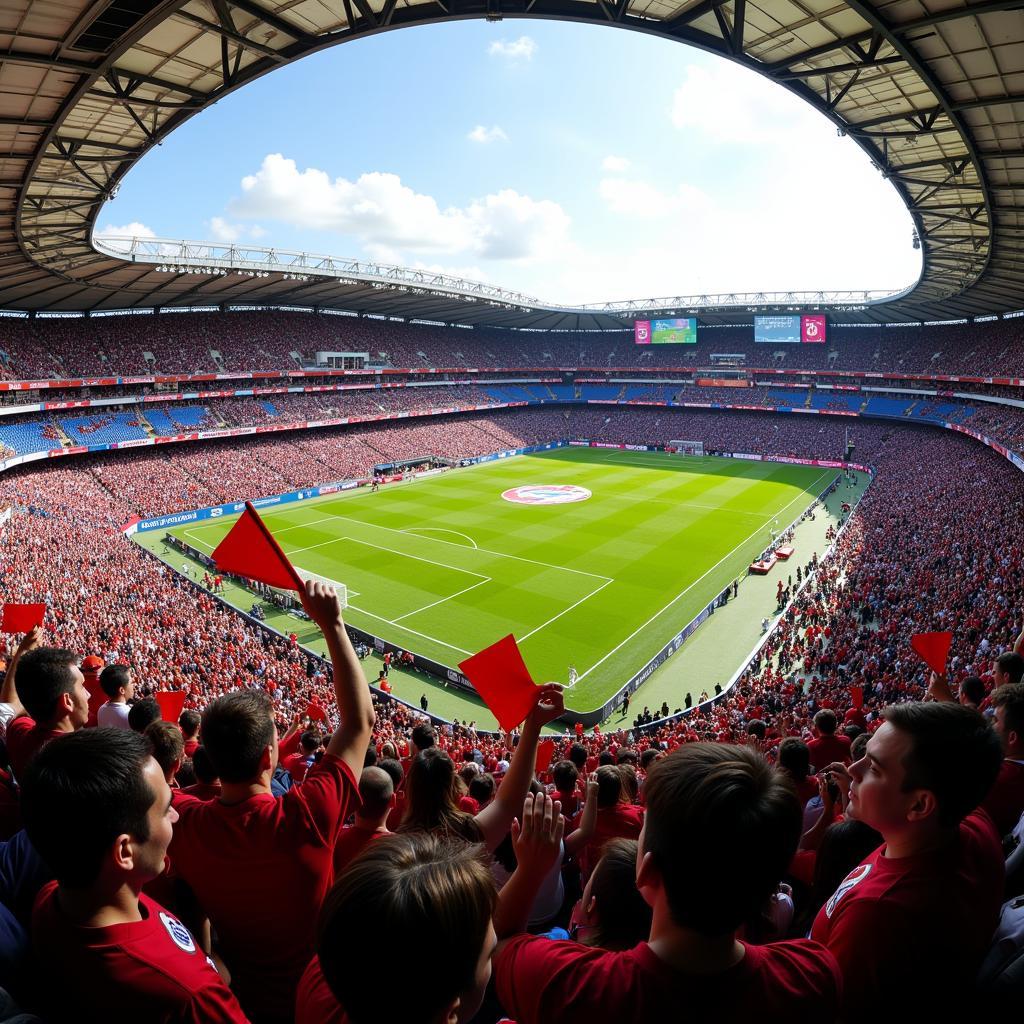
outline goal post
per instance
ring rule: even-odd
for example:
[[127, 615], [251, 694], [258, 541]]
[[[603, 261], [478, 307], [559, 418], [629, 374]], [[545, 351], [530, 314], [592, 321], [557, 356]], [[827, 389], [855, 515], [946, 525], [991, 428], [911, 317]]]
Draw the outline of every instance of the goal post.
[[[296, 565], [295, 570], [303, 581], [312, 580], [333, 587], [337, 592], [342, 610], [348, 608], [348, 591], [346, 585], [330, 578], [313, 572]], [[296, 604], [300, 603], [298, 596], [292, 591], [286, 591], [275, 588], [270, 588], [283, 597], [294, 600]]]
[[688, 456], [705, 456], [704, 442], [693, 440], [671, 440], [666, 447], [666, 450], [673, 454]]

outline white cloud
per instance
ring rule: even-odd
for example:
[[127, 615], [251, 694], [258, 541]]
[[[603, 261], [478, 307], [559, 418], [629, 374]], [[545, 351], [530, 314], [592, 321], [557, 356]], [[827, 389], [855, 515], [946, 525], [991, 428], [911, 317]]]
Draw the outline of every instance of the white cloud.
[[528, 36], [524, 35], [515, 40], [504, 40], [491, 42], [487, 50], [489, 55], [503, 58], [515, 63], [532, 60], [537, 48], [535, 40]]
[[210, 220], [209, 225], [210, 231], [213, 239], [222, 242], [234, 242], [239, 240], [242, 236], [244, 229], [242, 225], [237, 224], [233, 224], [221, 217], [215, 216]]
[[599, 193], [611, 212], [630, 216], [653, 217], [675, 216], [682, 212], [691, 215], [709, 210], [712, 200], [700, 189], [681, 182], [671, 191], [664, 191], [644, 180], [632, 180], [616, 177], [602, 179], [599, 185]]
[[437, 263], [425, 263], [421, 261], [416, 261], [411, 264], [411, 269], [451, 276], [477, 282], [485, 282], [489, 280], [488, 276], [479, 266], [450, 266]]
[[804, 101], [752, 71], [726, 61], [717, 61], [711, 66], [695, 65], [687, 66], [684, 82], [674, 91], [670, 109], [671, 121], [678, 129], [697, 132], [709, 139], [727, 143], [789, 144], [794, 131], [819, 131], [829, 123]]
[[552, 258], [567, 245], [570, 219], [557, 202], [535, 199], [508, 188], [461, 206], [441, 208], [434, 197], [416, 192], [394, 174], [369, 171], [353, 181], [340, 177], [331, 179], [326, 172], [315, 168], [298, 169], [295, 161], [274, 153], [266, 156], [258, 172], [241, 179], [242, 194], [229, 204], [229, 212], [236, 218], [280, 221], [297, 228], [327, 230], [355, 236], [366, 249], [381, 259], [382, 246], [391, 256], [402, 256], [403, 250], [418, 255], [433, 253], [463, 254], [472, 258], [512, 260]]
[[508, 137], [504, 130], [498, 125], [493, 125], [489, 128], [482, 125], [477, 125], [468, 133], [467, 138], [471, 141], [482, 144], [498, 141], [508, 142]]
[[630, 166], [630, 161], [623, 157], [612, 155], [608, 155], [602, 162], [602, 168], [606, 171], [617, 174], [626, 171]]
[[[119, 226], [108, 224], [94, 232], [94, 237], [98, 238], [109, 239], [113, 237], [145, 238], [155, 238], [156, 234], [149, 226], [137, 221], [133, 221], [127, 224]], [[108, 241], [107, 246], [121, 248], [128, 252], [128, 245], [112, 244]]]

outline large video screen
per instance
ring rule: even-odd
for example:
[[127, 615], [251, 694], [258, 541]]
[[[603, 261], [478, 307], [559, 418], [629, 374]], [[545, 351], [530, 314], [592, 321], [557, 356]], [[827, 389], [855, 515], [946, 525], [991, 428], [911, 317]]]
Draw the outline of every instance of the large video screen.
[[697, 318], [683, 318], [635, 322], [635, 344], [696, 344], [697, 338]]
[[754, 339], [756, 343], [789, 344], [807, 343], [812, 344], [822, 344], [826, 342], [827, 324], [827, 317], [821, 314], [805, 315], [754, 316]]
[[801, 340], [801, 319], [799, 315], [779, 315], [775, 316], [754, 316], [754, 339], [756, 343], [791, 344], [798, 344]]

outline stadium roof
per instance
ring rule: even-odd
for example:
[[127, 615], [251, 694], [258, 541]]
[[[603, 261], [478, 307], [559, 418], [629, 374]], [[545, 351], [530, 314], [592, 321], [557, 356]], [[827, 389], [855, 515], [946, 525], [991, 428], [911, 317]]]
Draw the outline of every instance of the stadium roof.
[[549, 18], [607, 24], [678, 40], [742, 63], [805, 98], [864, 148], [908, 204], [923, 250], [923, 272], [915, 287], [881, 304], [820, 296], [812, 304], [849, 311], [848, 320], [903, 321], [956, 319], [1005, 312], [1024, 304], [1024, 0], [892, 0], [871, 5], [854, 0], [377, 0], [7, 0], [0, 7], [0, 309], [61, 311], [232, 304], [328, 307], [469, 324], [570, 329], [620, 327], [644, 310], [685, 314], [692, 303], [704, 313], [800, 304], [793, 295], [757, 303], [749, 296], [679, 298], [568, 309], [543, 306], [524, 296], [480, 294], [480, 286], [422, 281], [285, 266], [276, 254], [265, 269], [213, 263], [209, 249], [183, 263], [186, 250], [132, 253], [94, 247], [90, 235], [100, 209], [135, 161], [182, 122], [243, 84], [294, 59], [359, 36], [416, 24], [468, 18]]

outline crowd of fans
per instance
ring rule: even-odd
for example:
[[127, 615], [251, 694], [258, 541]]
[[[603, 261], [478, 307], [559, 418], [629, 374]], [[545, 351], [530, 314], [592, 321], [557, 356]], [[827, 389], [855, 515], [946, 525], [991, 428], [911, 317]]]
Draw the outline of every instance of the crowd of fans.
[[0, 319], [0, 379], [72, 378], [82, 376], [293, 369], [314, 364], [317, 352], [365, 353], [370, 365], [401, 367], [636, 367], [709, 366], [712, 354], [742, 354], [749, 366], [822, 370], [853, 370], [976, 375], [982, 366], [987, 374], [1016, 376], [1020, 369], [1017, 357], [1024, 330], [1023, 319], [927, 327], [830, 327], [829, 342], [819, 345], [755, 344], [751, 326], [699, 327], [696, 346], [636, 346], [631, 332], [523, 334], [512, 330], [449, 328], [343, 316], [290, 312], [240, 312], [227, 313], [176, 313], [82, 318]]
[[[310, 584], [305, 609], [327, 640], [333, 670], [295, 644], [247, 622], [131, 543], [118, 528], [129, 519], [367, 474], [374, 465], [428, 454], [455, 459], [564, 437], [639, 444], [694, 437], [713, 450], [836, 458], [845, 444], [846, 421], [640, 408], [579, 407], [518, 410], [101, 456], [1, 476], [0, 495], [16, 512], [1, 532], [0, 584], [5, 600], [46, 601], [45, 632], [10, 638], [0, 710], [11, 774], [0, 777], [0, 820], [8, 838], [0, 872], [0, 983], [47, 1022], [93, 1018], [120, 1008], [148, 1021], [331, 1021], [530, 1022], [658, 1019], [686, 1014], [849, 1021], [899, 1003], [911, 981], [921, 1013], [982, 1006], [973, 986], [1008, 891], [1000, 840], [1024, 811], [1023, 645], [1024, 481], [1010, 464], [968, 438], [909, 425], [856, 421], [850, 438], [876, 478], [836, 542], [739, 684], [720, 698], [642, 729], [566, 730], [548, 767], [536, 767], [541, 726], [561, 716], [562, 694], [547, 686], [516, 734], [489, 736], [461, 723], [441, 724], [369, 691], [330, 592]], [[911, 652], [910, 635], [936, 629], [954, 633], [947, 675], [929, 676]], [[161, 721], [154, 690], [182, 693], [181, 730]], [[90, 728], [98, 715], [130, 728]]]

